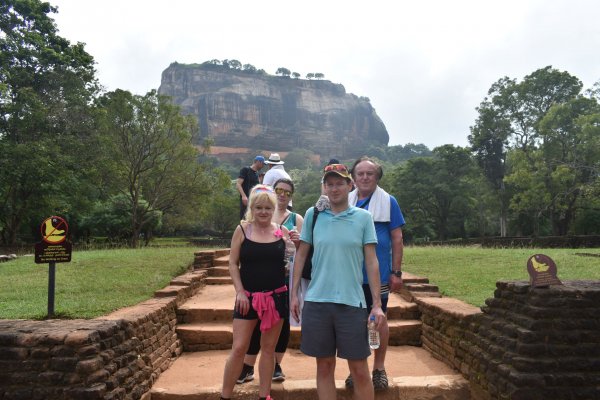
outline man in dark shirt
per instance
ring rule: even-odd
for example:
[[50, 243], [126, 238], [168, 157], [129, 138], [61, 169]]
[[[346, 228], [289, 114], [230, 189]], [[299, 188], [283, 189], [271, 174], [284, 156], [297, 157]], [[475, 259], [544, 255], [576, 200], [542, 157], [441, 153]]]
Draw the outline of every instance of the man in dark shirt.
[[251, 190], [255, 185], [259, 183], [259, 177], [258, 173], [264, 166], [265, 158], [260, 155], [255, 157], [252, 166], [243, 167], [240, 171], [236, 184], [236, 188], [240, 194], [240, 219], [244, 219], [248, 202], [248, 197]]

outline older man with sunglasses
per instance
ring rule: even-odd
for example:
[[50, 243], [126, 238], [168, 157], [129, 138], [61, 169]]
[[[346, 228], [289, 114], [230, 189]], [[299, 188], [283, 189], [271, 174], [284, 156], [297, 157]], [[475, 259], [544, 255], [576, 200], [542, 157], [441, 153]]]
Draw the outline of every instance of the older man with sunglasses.
[[[302, 329], [301, 352], [316, 358], [317, 370], [317, 392], [320, 400], [336, 400], [335, 372], [336, 356], [346, 360], [354, 380], [355, 397], [362, 400], [374, 400], [374, 391], [367, 362], [370, 351], [367, 338], [367, 318], [373, 316], [378, 327], [382, 325], [385, 316], [381, 308], [379, 270], [375, 249], [377, 239], [372, 216], [368, 211], [350, 205], [348, 196], [352, 188], [352, 177], [344, 164], [332, 164], [325, 167], [323, 179], [325, 193], [329, 199], [329, 208], [320, 212], [313, 229], [312, 222], [314, 209], [310, 207], [304, 218], [304, 224], [300, 238], [300, 245], [296, 255], [291, 297], [291, 316], [298, 321], [300, 316], [298, 292], [303, 266], [312, 243], [314, 247], [312, 276], [304, 300], [301, 322]], [[370, 315], [367, 311], [365, 297], [362, 287], [363, 263], [366, 267], [373, 303]]]

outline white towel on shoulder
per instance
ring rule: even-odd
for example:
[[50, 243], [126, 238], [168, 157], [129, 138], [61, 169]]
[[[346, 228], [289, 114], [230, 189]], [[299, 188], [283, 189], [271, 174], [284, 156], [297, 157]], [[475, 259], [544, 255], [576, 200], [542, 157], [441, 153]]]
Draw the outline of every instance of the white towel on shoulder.
[[[391, 222], [390, 201], [390, 195], [384, 190], [378, 186], [374, 192], [368, 205], [368, 210], [372, 215], [375, 222]], [[358, 198], [358, 190], [355, 190], [349, 193], [349, 204], [355, 206], [356, 206]]]

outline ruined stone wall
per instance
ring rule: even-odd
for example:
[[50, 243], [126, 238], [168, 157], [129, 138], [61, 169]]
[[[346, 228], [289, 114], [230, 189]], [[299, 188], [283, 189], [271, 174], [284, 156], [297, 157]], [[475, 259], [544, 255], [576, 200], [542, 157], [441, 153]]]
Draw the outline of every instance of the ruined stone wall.
[[156, 297], [132, 307], [128, 307], [94, 320], [48, 320], [42, 321], [20, 320], [0, 320], [0, 400], [33, 399], [105, 399], [142, 399], [159, 375], [169, 367], [173, 359], [181, 353], [182, 345], [175, 332], [177, 319], [176, 307], [199, 290], [206, 273], [198, 271], [188, 273], [174, 279], [168, 287], [156, 292]]
[[582, 281], [570, 281], [561, 286], [546, 288], [533, 288], [525, 282], [498, 282], [494, 297], [487, 300], [481, 311], [458, 300], [439, 298], [420, 298], [417, 302], [422, 313], [423, 326], [422, 337], [423, 347], [427, 348], [433, 355], [459, 370], [471, 382], [473, 399], [600, 399], [600, 282]]

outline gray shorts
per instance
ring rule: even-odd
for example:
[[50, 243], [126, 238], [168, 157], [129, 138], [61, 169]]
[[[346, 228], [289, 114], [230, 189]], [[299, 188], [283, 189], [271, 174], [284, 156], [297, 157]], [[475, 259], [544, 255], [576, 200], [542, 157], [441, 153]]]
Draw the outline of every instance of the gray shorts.
[[367, 319], [368, 315], [366, 309], [335, 303], [320, 303], [306, 301], [302, 309], [301, 342], [301, 351], [308, 356], [320, 358], [336, 356], [337, 350], [337, 356], [343, 359], [354, 360], [366, 359], [370, 354], [370, 349], [368, 345], [367, 326]]

